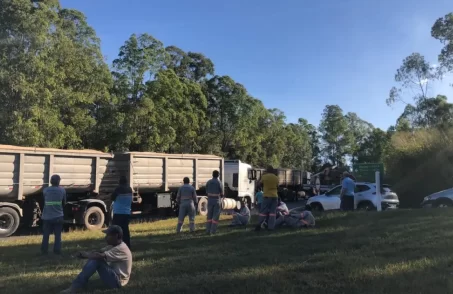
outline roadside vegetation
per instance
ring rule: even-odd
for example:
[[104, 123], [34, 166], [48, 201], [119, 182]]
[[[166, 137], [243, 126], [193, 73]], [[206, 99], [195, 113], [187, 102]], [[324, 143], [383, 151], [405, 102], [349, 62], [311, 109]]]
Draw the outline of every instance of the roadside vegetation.
[[[386, 182], [393, 184], [401, 199], [401, 206], [416, 207], [424, 196], [453, 185], [451, 171], [444, 168], [441, 181], [434, 180], [441, 157], [430, 163], [440, 149], [424, 145], [433, 135], [438, 137], [433, 142], [450, 144], [450, 139], [442, 141], [442, 133], [453, 128], [453, 105], [443, 93], [435, 93], [433, 85], [441, 80], [451, 82], [453, 67], [453, 13], [447, 11], [433, 22], [431, 29], [432, 42], [443, 44], [438, 56], [433, 60], [415, 52], [403, 59], [395, 74], [395, 86], [390, 90], [387, 102], [389, 106], [400, 103], [406, 106], [394, 125], [385, 130], [377, 128], [354, 112], [344, 112], [340, 105], [325, 105], [319, 125], [310, 124], [303, 116], [308, 109], [301, 109], [300, 118], [290, 122], [280, 109], [269, 109], [243, 85], [228, 75], [218, 75], [214, 61], [200, 52], [187, 52], [172, 44], [165, 44], [152, 36], [153, 32], [131, 35], [118, 50], [118, 55], [105, 58], [102, 53], [101, 42], [84, 13], [61, 5], [59, 0], [0, 0], [0, 106], [0, 143], [23, 146], [77, 149], [87, 148], [108, 151], [145, 151], [175, 153], [199, 153], [214, 154], [230, 159], [239, 159], [256, 167], [302, 168], [317, 173], [325, 163], [342, 167], [350, 163], [385, 163]], [[431, 174], [433, 178], [421, 180], [417, 173]], [[294, 97], [294, 99], [310, 99], [310, 97]], [[407, 149], [399, 142], [409, 143]], [[367, 104], [367, 92], [362, 101]]]
[[[230, 216], [222, 216], [222, 223], [218, 235], [209, 237], [204, 234], [204, 218], [197, 217], [197, 232], [193, 235], [186, 233], [179, 235], [174, 234], [176, 224], [175, 219], [132, 225], [134, 262], [131, 280], [122, 293], [330, 293], [453, 293], [453, 256], [451, 249], [453, 245], [453, 210], [447, 209], [428, 210], [406, 210], [382, 212], [326, 213], [318, 217], [317, 228], [308, 230], [296, 230], [282, 229], [275, 232], [255, 232], [251, 226], [246, 229], [230, 229], [225, 226], [230, 220]], [[85, 262], [71, 257], [74, 252], [89, 248], [96, 249], [104, 245], [101, 232], [73, 231], [63, 235], [65, 253], [60, 257], [43, 257], [38, 255], [41, 236], [18, 237], [0, 241], [0, 293], [55, 293], [67, 287]], [[95, 275], [89, 290], [102, 292], [101, 283]]]

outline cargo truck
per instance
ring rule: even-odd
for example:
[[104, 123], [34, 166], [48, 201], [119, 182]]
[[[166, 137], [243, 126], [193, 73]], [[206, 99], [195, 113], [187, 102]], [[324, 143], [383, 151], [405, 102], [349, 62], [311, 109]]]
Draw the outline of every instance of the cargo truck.
[[[279, 179], [278, 196], [284, 201], [297, 201], [300, 199], [305, 197], [306, 191], [310, 185], [310, 174], [311, 173], [295, 169], [279, 168], [275, 170], [276, 175], [278, 175]], [[265, 169], [260, 168], [252, 169], [252, 174], [255, 175], [255, 179], [259, 182], [261, 178], [261, 176], [265, 173]]]
[[80, 221], [90, 222], [92, 212], [97, 211], [105, 205], [95, 197], [99, 192], [100, 183], [103, 178], [103, 174], [109, 161], [114, 155], [93, 150], [65, 150], [23, 147], [4, 145], [0, 145], [0, 237], [8, 236], [14, 233], [21, 223], [28, 226], [37, 226], [43, 205], [42, 193], [44, 188], [48, 186], [52, 175], [58, 173], [61, 177], [61, 186], [65, 188], [70, 201], [75, 199], [86, 212]]
[[[243, 199], [245, 204], [251, 209], [255, 203], [255, 178], [256, 172], [251, 165], [243, 162], [239, 160], [225, 160], [225, 168], [224, 166], [225, 174], [225, 196], [230, 198], [239, 200]], [[240, 207], [239, 203], [237, 206]]]
[[[202, 216], [207, 214], [207, 201], [205, 187], [206, 182], [212, 178], [212, 172], [217, 169], [220, 173], [220, 179], [223, 183], [224, 167], [223, 158], [213, 155], [185, 154], [170, 154], [146, 152], [127, 152], [123, 153], [115, 153], [113, 158], [109, 159], [101, 181], [97, 198], [101, 205], [91, 211], [78, 201], [68, 203], [65, 214], [77, 224], [81, 224], [82, 218], [88, 218], [88, 223], [85, 219], [82, 224], [89, 229], [100, 229], [112, 216], [110, 196], [117, 186], [121, 176], [126, 176], [133, 191], [132, 215], [147, 214], [175, 215], [178, 210], [176, 195], [179, 188], [183, 183], [183, 177], [189, 177], [197, 192], [198, 198], [198, 211]], [[93, 218], [90, 222], [89, 214]]]
[[[38, 226], [43, 205], [43, 189], [49, 185], [51, 175], [59, 174], [61, 178], [61, 185], [67, 192], [67, 203], [64, 208], [65, 214], [65, 222], [84, 226], [89, 229], [99, 229], [111, 219], [112, 209], [111, 194], [118, 184], [121, 175], [128, 177], [133, 193], [132, 215], [159, 213], [170, 215], [177, 213], [176, 194], [184, 177], [189, 176], [196, 190], [198, 197], [198, 213], [205, 216], [207, 212], [207, 201], [205, 184], [212, 176], [213, 170], [219, 170], [222, 183], [224, 179], [224, 158], [212, 155], [151, 153], [145, 152], [127, 152], [112, 154], [91, 150], [66, 150], [0, 145], [0, 237], [11, 236], [21, 224], [27, 226]], [[227, 190], [226, 196], [230, 198], [225, 201], [225, 208], [240, 208], [239, 198], [247, 198], [247, 202], [254, 202], [252, 193], [242, 191], [245, 183], [254, 184], [250, 179], [249, 166], [241, 163], [238, 167], [240, 181], [238, 194], [234, 192], [234, 183], [231, 183], [231, 190]], [[227, 177], [233, 174], [234, 169], [228, 169]]]

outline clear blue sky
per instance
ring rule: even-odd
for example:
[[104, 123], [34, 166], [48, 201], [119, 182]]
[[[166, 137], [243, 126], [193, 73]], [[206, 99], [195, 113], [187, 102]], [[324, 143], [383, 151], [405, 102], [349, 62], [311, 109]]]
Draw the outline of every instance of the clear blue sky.
[[[435, 64], [442, 45], [430, 37], [430, 29], [436, 19], [453, 11], [453, 2], [449, 0], [285, 0], [231, 0], [225, 1], [199, 0], [62, 0], [63, 6], [78, 9], [84, 13], [102, 41], [102, 49], [109, 63], [116, 57], [119, 48], [132, 33], [149, 33], [167, 45], [174, 45], [186, 51], [200, 52], [212, 59], [218, 75], [228, 75], [246, 87], [251, 95], [262, 100], [267, 108], [278, 108], [284, 111], [290, 123], [300, 117], [306, 118], [309, 122], [318, 125], [325, 104], [338, 104], [346, 112], [354, 112], [376, 126], [384, 129], [393, 124], [403, 109], [402, 105], [391, 108], [385, 104], [395, 71], [406, 56], [417, 50]], [[431, 94], [445, 94], [453, 100], [453, 89], [445, 82], [436, 84]]]

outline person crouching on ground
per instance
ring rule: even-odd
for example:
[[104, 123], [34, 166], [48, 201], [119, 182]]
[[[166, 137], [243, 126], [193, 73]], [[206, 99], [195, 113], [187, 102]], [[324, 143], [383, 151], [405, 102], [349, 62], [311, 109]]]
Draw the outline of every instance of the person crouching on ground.
[[242, 199], [241, 200], [241, 208], [239, 212], [237, 214], [236, 211], [233, 215], [233, 219], [231, 225], [230, 223], [230, 227], [241, 226], [245, 226], [249, 223], [251, 216], [250, 210], [248, 207], [246, 202]]
[[125, 286], [129, 280], [132, 268], [132, 255], [130, 249], [123, 241], [123, 232], [120, 226], [112, 225], [108, 229], [103, 231], [106, 235], [105, 239], [108, 245], [108, 246], [96, 252], [78, 252], [77, 257], [88, 260], [80, 273], [73, 282], [70, 288], [59, 293], [78, 293], [84, 290], [87, 285], [90, 278], [97, 271], [103, 283], [110, 289], [118, 289]]
[[314, 227], [315, 225], [315, 219], [313, 215], [310, 211], [294, 211], [289, 214], [279, 218], [276, 222], [276, 226], [278, 227], [284, 225], [286, 225], [293, 228], [307, 228]]
[[195, 214], [196, 212], [195, 207], [197, 203], [197, 195], [194, 187], [190, 184], [190, 180], [187, 176], [183, 179], [184, 185], [180, 187], [178, 191], [176, 200], [179, 207], [179, 211], [177, 229], [176, 228], [177, 234], [181, 232], [185, 217], [188, 215], [189, 217], [189, 222], [190, 232], [195, 232]]

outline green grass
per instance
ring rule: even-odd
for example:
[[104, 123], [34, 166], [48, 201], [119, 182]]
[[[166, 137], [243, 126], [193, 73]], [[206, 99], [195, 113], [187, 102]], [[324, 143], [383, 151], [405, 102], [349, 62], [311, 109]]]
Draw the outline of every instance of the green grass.
[[[121, 292], [128, 293], [347, 293], [453, 293], [453, 210], [434, 209], [430, 210], [408, 210], [362, 213], [335, 213], [325, 214], [317, 218], [317, 229], [295, 230], [283, 229], [273, 232], [253, 232], [251, 225], [247, 230], [226, 228], [230, 216], [222, 216], [223, 221], [217, 236], [205, 236], [203, 228], [203, 218], [197, 218], [198, 232], [193, 235], [188, 234], [174, 235], [175, 219], [131, 225], [134, 260], [131, 282]], [[74, 231], [63, 235], [64, 255], [60, 258], [39, 256], [40, 236], [21, 237], [0, 242], [0, 293], [55, 293], [67, 287], [85, 262], [70, 257], [79, 250], [103, 248], [102, 232]], [[89, 288], [94, 291], [103, 291], [96, 276]]]

